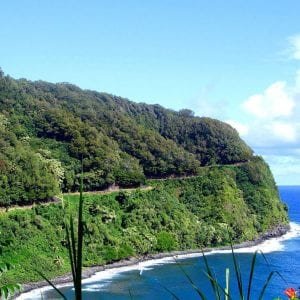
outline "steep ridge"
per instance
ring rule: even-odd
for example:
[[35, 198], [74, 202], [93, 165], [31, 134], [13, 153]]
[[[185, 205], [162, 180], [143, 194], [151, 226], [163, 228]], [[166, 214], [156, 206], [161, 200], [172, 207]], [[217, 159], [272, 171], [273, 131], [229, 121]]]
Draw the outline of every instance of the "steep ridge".
[[[85, 193], [84, 198], [84, 267], [101, 265], [127, 258], [177, 250], [182, 251], [207, 247], [217, 247], [265, 237], [272, 234], [285, 233], [287, 220], [284, 206], [280, 203], [275, 189], [269, 188], [270, 172], [259, 158], [256, 162], [246, 163], [242, 166], [232, 166], [204, 168], [198, 176], [179, 179], [151, 180], [146, 183], [153, 189], [132, 189], [127, 191], [113, 192], [105, 194]], [[0, 227], [2, 231], [0, 242], [3, 260], [15, 262], [16, 268], [3, 275], [0, 282], [25, 282], [41, 280], [39, 276], [32, 267], [38, 263], [39, 270], [51, 277], [69, 272], [68, 256], [65, 233], [63, 229], [63, 212], [61, 203], [53, 203], [46, 205], [36, 205], [31, 209], [13, 210], [0, 214]], [[78, 195], [73, 194], [64, 196], [64, 205], [69, 213], [76, 214], [78, 199]], [[252, 184], [248, 175], [246, 168], [255, 168], [259, 166], [267, 169], [261, 175], [263, 180]], [[251, 180], [255, 180], [256, 173], [252, 173]]]
[[[54, 276], [68, 272], [67, 251], [63, 226], [63, 214], [60, 203], [52, 203], [45, 206], [37, 203], [49, 200], [62, 192], [74, 192], [78, 190], [82, 160], [84, 169], [84, 191], [102, 190], [114, 186], [129, 188], [150, 185], [152, 189], [146, 190], [138, 189], [129, 193], [120, 191], [104, 195], [86, 195], [84, 212], [85, 228], [84, 265], [88, 266], [107, 263], [137, 255], [174, 250], [198, 249], [202, 247], [226, 245], [232, 241], [236, 243], [253, 239], [288, 223], [286, 206], [280, 201], [274, 179], [268, 166], [261, 157], [256, 156], [230, 125], [210, 118], [196, 117], [188, 109], [177, 112], [156, 105], [138, 104], [116, 96], [81, 89], [69, 83], [54, 84], [41, 81], [33, 82], [23, 79], [16, 80], [0, 72], [0, 206], [38, 204], [29, 209], [0, 212], [0, 249], [3, 254], [3, 260], [15, 262], [18, 267], [1, 277], [1, 281], [25, 282], [29, 280], [38, 280], [37, 273], [30, 267], [38, 261], [45, 275]], [[66, 197], [65, 205], [69, 213], [75, 213], [77, 200], [76, 194]]]
[[92, 91], [85, 91], [68, 83], [53, 84], [40, 81], [32, 82], [22, 79], [18, 80], [2, 75], [0, 79], [0, 123], [1, 141], [0, 171], [4, 178], [2, 180], [3, 192], [0, 197], [2, 205], [13, 203], [47, 198], [56, 194], [61, 186], [63, 191], [76, 191], [78, 187], [78, 174], [80, 170], [80, 162], [83, 158], [85, 173], [85, 190], [100, 190], [112, 184], [117, 184], [124, 187], [137, 186], [143, 183], [146, 177], [155, 178], [197, 174], [200, 166], [216, 164], [229, 164], [246, 161], [252, 158], [252, 151], [239, 137], [235, 129], [219, 121], [207, 118], [193, 117], [191, 113], [186, 111], [177, 112], [165, 109], [158, 105], [137, 104], [122, 98]]

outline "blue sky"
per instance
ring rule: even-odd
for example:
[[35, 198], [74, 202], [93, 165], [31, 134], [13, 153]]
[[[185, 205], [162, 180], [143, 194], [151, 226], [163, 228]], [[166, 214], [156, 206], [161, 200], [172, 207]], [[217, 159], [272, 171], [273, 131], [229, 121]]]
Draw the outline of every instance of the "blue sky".
[[195, 111], [197, 115], [214, 117], [228, 122], [237, 128], [244, 139], [254, 148], [256, 153], [263, 155], [270, 165], [278, 184], [300, 184], [300, 88], [300, 24], [299, 20], [300, 0], [273, 1], [267, 0], [238, 1], [164, 0], [58, 1], [40, 1], [36, 0], [18, 1], [11, 0], [2, 2], [0, 13], [0, 65], [5, 72], [16, 78], [24, 77], [33, 80], [41, 79], [53, 82], [72, 82], [84, 88], [107, 92], [126, 97], [137, 102], [158, 103], [171, 109], [189, 108]]

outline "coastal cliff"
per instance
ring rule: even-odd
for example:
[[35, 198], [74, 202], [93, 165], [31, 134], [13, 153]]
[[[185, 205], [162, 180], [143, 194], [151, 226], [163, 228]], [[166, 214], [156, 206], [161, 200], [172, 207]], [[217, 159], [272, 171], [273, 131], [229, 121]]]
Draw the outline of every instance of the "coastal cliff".
[[[128, 258], [166, 252], [225, 246], [255, 240], [288, 223], [286, 206], [280, 201], [274, 179], [268, 166], [261, 157], [257, 156], [230, 125], [210, 118], [195, 117], [190, 110], [172, 111], [157, 105], [138, 104], [116, 96], [81, 89], [71, 84], [65, 83], [54, 84], [40, 81], [32, 82], [24, 79], [16, 80], [2, 74], [0, 78], [0, 205], [4, 208], [0, 215], [2, 261], [14, 262], [17, 267], [1, 277], [1, 282], [27, 282], [41, 279], [31, 266], [36, 265], [49, 277], [69, 273], [68, 256], [64, 231], [62, 203], [44, 203], [63, 192], [66, 214], [76, 214], [78, 196], [70, 193], [78, 190], [82, 161], [84, 172], [84, 266], [102, 265]], [[114, 191], [105, 194], [89, 193], [87, 191], [101, 191], [112, 186], [131, 189], [127, 191]], [[4, 211], [13, 205], [13, 210]]]

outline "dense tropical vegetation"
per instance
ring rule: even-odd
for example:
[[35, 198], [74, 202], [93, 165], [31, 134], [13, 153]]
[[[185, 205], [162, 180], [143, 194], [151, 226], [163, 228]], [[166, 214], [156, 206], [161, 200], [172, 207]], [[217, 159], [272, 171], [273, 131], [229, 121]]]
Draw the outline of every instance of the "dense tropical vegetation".
[[146, 177], [164, 177], [172, 175], [186, 175], [197, 174], [200, 166], [216, 164], [230, 164], [249, 160], [252, 156], [252, 151], [239, 137], [236, 131], [227, 124], [212, 119], [195, 117], [187, 110], [177, 112], [165, 109], [158, 105], [136, 104], [120, 97], [92, 91], [86, 91], [67, 83], [53, 84], [40, 81], [32, 82], [24, 79], [16, 80], [0, 72], [0, 183], [1, 189], [0, 202], [3, 206], [15, 203], [24, 203], [48, 198], [58, 193], [59, 187], [64, 191], [78, 191], [81, 158], [83, 159], [85, 174], [84, 182], [85, 190], [99, 190], [114, 184], [122, 186], [137, 186], [144, 183]]
[[[231, 241], [235, 243], [254, 238], [266, 230], [287, 222], [284, 206], [279, 202], [275, 189], [271, 189], [267, 186], [270, 173], [262, 161], [258, 158], [256, 162], [247, 163], [248, 167], [253, 168], [257, 167], [266, 168], [261, 181], [253, 183], [249, 177], [247, 183], [241, 174], [245, 174], [245, 166], [204, 168], [199, 176], [185, 179], [149, 180], [153, 189], [114, 192], [107, 194], [86, 193], [83, 214], [85, 234], [83, 252], [84, 266], [98, 265], [115, 261], [132, 256], [166, 251], [192, 249], [210, 246], [228, 245]], [[14, 263], [16, 267], [0, 279], [4, 282], [20, 282], [38, 280], [39, 276], [32, 267], [38, 260], [40, 269], [47, 277], [69, 272], [67, 241], [64, 228], [66, 223], [61, 203], [52, 203], [48, 205], [38, 204], [31, 209], [13, 210], [0, 215], [0, 227], [2, 231], [0, 238], [0, 246], [3, 250], [2, 260]], [[63, 198], [67, 214], [76, 214], [79, 195], [68, 195]], [[247, 204], [251, 197], [254, 203], [260, 202], [264, 193], [269, 193], [260, 206]], [[242, 188], [251, 188], [256, 193], [248, 192]], [[251, 174], [256, 177], [256, 173]]]
[[[0, 285], [10, 282], [26, 282], [40, 279], [38, 271], [50, 277], [70, 271], [68, 260], [68, 240], [65, 233], [65, 219], [77, 212], [78, 196], [69, 194], [64, 197], [64, 211], [61, 203], [42, 204], [62, 193], [73, 192], [79, 190], [82, 161], [84, 172], [83, 182], [85, 191], [94, 191], [116, 186], [136, 189], [105, 194], [86, 194], [83, 210], [84, 230], [83, 265], [88, 266], [111, 262], [132, 256], [165, 251], [190, 249], [231, 244], [251, 239], [279, 225], [288, 223], [286, 209], [280, 201], [274, 180], [268, 167], [262, 158], [253, 155], [252, 151], [239, 137], [234, 128], [214, 119], [195, 117], [189, 109], [176, 112], [157, 105], [137, 104], [113, 95], [83, 90], [71, 84], [65, 83], [53, 84], [41, 81], [33, 82], [23, 79], [16, 80], [0, 72], [0, 204], [3, 208], [0, 214], [0, 248], [2, 252], [2, 261], [12, 263], [16, 267], [0, 277]], [[32, 208], [16, 209], [5, 212], [5, 208], [14, 205], [34, 204]], [[139, 189], [142, 185], [151, 186], [152, 189]], [[33, 270], [32, 265], [39, 266], [40, 270]]]

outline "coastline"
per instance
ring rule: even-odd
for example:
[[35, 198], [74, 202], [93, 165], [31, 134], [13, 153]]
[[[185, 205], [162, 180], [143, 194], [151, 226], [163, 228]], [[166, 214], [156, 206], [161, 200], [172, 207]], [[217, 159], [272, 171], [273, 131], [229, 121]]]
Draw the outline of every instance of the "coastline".
[[[220, 246], [218, 247], [209, 247], [202, 249], [181, 250], [175, 251], [158, 253], [143, 255], [132, 257], [115, 262], [109, 263], [104, 265], [87, 267], [83, 269], [82, 275], [82, 279], [87, 279], [99, 272], [112, 269], [115, 269], [137, 265], [141, 263], [153, 260], [157, 260], [167, 258], [172, 258], [182, 256], [182, 258], [189, 256], [201, 256], [203, 252], [208, 254], [213, 253], [217, 251], [231, 251], [231, 246]], [[285, 225], [279, 225], [272, 229], [262, 234], [256, 239], [251, 241], [246, 241], [232, 246], [234, 249], [239, 249], [252, 247], [257, 246], [269, 240], [276, 238], [281, 237], [289, 232], [291, 228], [290, 223]], [[50, 285], [45, 281], [40, 281], [36, 282], [29, 283], [22, 285], [22, 291], [14, 295], [12, 299], [16, 299], [22, 294], [30, 292], [36, 289], [44, 288]], [[72, 277], [71, 273], [69, 273], [64, 275], [56, 277], [51, 281], [56, 285], [71, 285]]]

